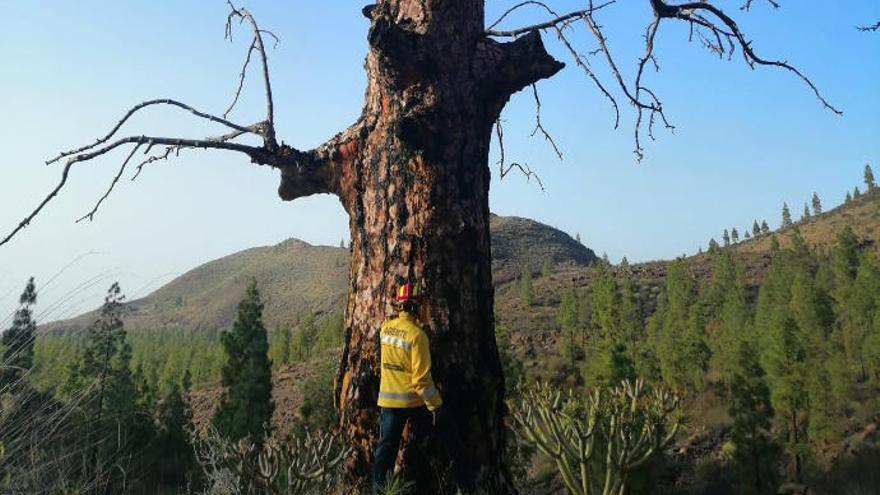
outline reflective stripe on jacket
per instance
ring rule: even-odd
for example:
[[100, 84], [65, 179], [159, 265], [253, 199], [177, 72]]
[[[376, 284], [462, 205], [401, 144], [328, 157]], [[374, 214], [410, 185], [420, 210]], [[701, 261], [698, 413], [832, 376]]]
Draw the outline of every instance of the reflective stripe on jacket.
[[427, 337], [410, 313], [401, 312], [398, 317], [384, 322], [380, 330], [381, 352], [381, 376], [378, 403], [378, 407], [391, 408], [401, 408], [418, 407], [424, 404], [432, 411], [442, 405], [442, 399], [431, 377], [431, 356]]

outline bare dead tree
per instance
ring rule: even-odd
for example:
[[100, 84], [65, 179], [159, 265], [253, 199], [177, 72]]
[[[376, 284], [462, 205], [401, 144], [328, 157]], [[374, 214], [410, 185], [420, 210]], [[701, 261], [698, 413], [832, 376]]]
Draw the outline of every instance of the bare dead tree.
[[[527, 164], [505, 161], [501, 112], [512, 94], [531, 86], [535, 105], [535, 135], [543, 136], [559, 159], [563, 154], [542, 121], [542, 105], [536, 83], [555, 75], [566, 66], [546, 52], [541, 33], [553, 35], [572, 62], [610, 103], [616, 128], [620, 125], [622, 102], [634, 108], [634, 152], [637, 159], [643, 157], [643, 134], [654, 140], [654, 125], [673, 131], [661, 98], [646, 82], [646, 72], [659, 70], [654, 41], [661, 28], [675, 21], [688, 25], [689, 36], [722, 59], [731, 60], [738, 49], [749, 68], [774, 67], [794, 75], [810, 89], [825, 109], [840, 114], [800, 70], [786, 62], [761, 57], [733, 18], [712, 1], [673, 2], [646, 0], [641, 4], [653, 14], [644, 31], [644, 51], [630, 74], [617, 58], [598, 16], [620, 2], [586, 0], [581, 10], [558, 13], [549, 0], [523, 0], [504, 11], [496, 21], [486, 24], [484, 0], [377, 0], [361, 11], [370, 23], [366, 60], [367, 86], [362, 112], [352, 125], [314, 149], [300, 150], [276, 138], [274, 103], [265, 41], [279, 37], [261, 28], [248, 10], [229, 3], [225, 36], [231, 39], [236, 24], [248, 26], [249, 43], [230, 103], [222, 113], [206, 112], [174, 99], [147, 100], [129, 109], [109, 131], [93, 143], [61, 153], [47, 163], [64, 163], [59, 182], [25, 218], [0, 241], [2, 246], [23, 230], [65, 186], [74, 168], [120, 148], [128, 151], [104, 194], [82, 219], [92, 220], [127, 171], [136, 179], [147, 166], [194, 149], [233, 151], [280, 172], [279, 197], [286, 201], [318, 193], [337, 194], [350, 218], [351, 278], [345, 320], [345, 340], [335, 392], [342, 434], [350, 450], [344, 462], [348, 485], [366, 487], [375, 432], [378, 355], [375, 332], [390, 310], [396, 285], [415, 279], [430, 297], [424, 302], [424, 324], [434, 352], [434, 373], [447, 406], [463, 428], [462, 433], [479, 485], [490, 493], [506, 494], [514, 491], [502, 462], [506, 438], [503, 376], [494, 337], [493, 298], [489, 233], [489, 150], [492, 139], [500, 141], [499, 175], [503, 177], [515, 169], [544, 186]], [[134, 114], [154, 107], [170, 107], [223, 129], [215, 135], [196, 138], [155, 135], [126, 135], [122, 130]], [[404, 475], [416, 480], [418, 493], [434, 493], [447, 484], [434, 458], [416, 448], [422, 433], [412, 432], [404, 443], [401, 458]], [[255, 123], [240, 123], [231, 118], [253, 62], [258, 60], [266, 115]], [[536, 9], [545, 19], [529, 26], [502, 27], [521, 9]], [[578, 29], [589, 35], [591, 46], [581, 47], [572, 34]], [[738, 6], [748, 12], [754, 1], [746, 0]]]

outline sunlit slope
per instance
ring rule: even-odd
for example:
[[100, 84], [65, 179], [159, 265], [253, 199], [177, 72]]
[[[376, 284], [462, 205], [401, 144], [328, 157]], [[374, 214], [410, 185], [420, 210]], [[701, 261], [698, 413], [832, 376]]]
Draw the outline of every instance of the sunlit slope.
[[[256, 279], [265, 304], [264, 321], [270, 331], [278, 326], [296, 323], [305, 313], [318, 314], [343, 310], [348, 287], [349, 255], [347, 248], [315, 246], [292, 238], [274, 246], [252, 248], [206, 263], [180, 276], [144, 298], [133, 301], [127, 305], [126, 326], [130, 329], [141, 329], [174, 327], [194, 330], [228, 328], [235, 319], [237, 303], [243, 298], [246, 285], [251, 278]], [[567, 269], [586, 265], [595, 259], [594, 253], [561, 231], [526, 218], [493, 216], [490, 224], [494, 257], [492, 265], [496, 278], [502, 282], [513, 279], [523, 270], [538, 272], [545, 261]], [[54, 331], [83, 328], [95, 319], [96, 314], [91, 312], [72, 319], [47, 325], [43, 329]]]

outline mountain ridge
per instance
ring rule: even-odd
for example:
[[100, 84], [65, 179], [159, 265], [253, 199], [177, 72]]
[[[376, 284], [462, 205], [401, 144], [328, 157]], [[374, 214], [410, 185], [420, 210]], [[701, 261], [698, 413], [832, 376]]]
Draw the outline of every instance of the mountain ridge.
[[[321, 315], [341, 310], [344, 306], [349, 284], [349, 251], [340, 247], [316, 246], [295, 238], [290, 238], [272, 246], [252, 247], [202, 264], [188, 271], [144, 297], [126, 303], [123, 320], [129, 329], [165, 328], [208, 329], [214, 330], [228, 328], [234, 320], [238, 303], [244, 296], [245, 287], [251, 278], [256, 278], [264, 303], [264, 321], [268, 329], [294, 324], [306, 314]], [[569, 267], [587, 266], [597, 260], [595, 253], [563, 232], [531, 219], [493, 215], [490, 219], [493, 254], [493, 275], [497, 284], [509, 282], [526, 270], [537, 273], [546, 259], [555, 265]], [[61, 332], [85, 328], [97, 318], [96, 310], [72, 318], [43, 325], [41, 329], [48, 332]]]

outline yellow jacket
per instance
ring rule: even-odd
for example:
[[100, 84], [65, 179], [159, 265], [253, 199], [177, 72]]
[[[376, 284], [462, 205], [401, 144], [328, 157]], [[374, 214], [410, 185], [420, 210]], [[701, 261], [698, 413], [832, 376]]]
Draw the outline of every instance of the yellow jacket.
[[401, 311], [397, 318], [384, 321], [380, 330], [381, 352], [381, 376], [378, 403], [379, 408], [404, 408], [419, 407], [424, 403], [431, 412], [442, 405], [442, 399], [431, 377], [431, 356], [427, 337], [412, 315]]

